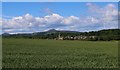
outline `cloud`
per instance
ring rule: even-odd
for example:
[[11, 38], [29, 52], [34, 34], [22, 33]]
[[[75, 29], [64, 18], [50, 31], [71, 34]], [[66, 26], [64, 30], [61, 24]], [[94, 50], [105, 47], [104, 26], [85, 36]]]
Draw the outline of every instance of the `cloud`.
[[80, 19], [79, 18], [74, 16], [71, 16], [66, 18], [61, 22], [68, 25], [69, 25], [69, 24], [80, 23]]
[[108, 4], [104, 7], [100, 7], [94, 4], [91, 3], [89, 4], [90, 3], [86, 4], [89, 8], [89, 11], [93, 13], [97, 13], [94, 15], [97, 15], [93, 18], [98, 18], [99, 22], [99, 25], [101, 23], [102, 24], [104, 28], [117, 28], [118, 24], [118, 11], [117, 7], [113, 4]]
[[83, 17], [70, 16], [66, 17], [62, 16], [59, 14], [53, 13], [51, 12], [49, 8], [47, 9], [46, 10], [46, 11], [52, 13], [48, 15], [47, 15], [43, 17], [35, 17], [28, 13], [24, 15], [11, 18], [12, 19], [0, 19], [1, 22], [2, 20], [3, 32], [14, 33], [27, 32], [42, 31], [43, 31], [53, 28], [60, 30], [68, 30], [85, 31], [97, 30], [104, 29], [117, 28], [118, 26], [118, 17], [117, 19], [118, 15], [118, 12], [116, 6], [113, 4], [107, 4], [107, 5], [103, 7], [99, 7], [99, 6], [92, 3], [86, 3], [86, 5], [87, 5], [89, 9], [88, 10], [89, 14], [92, 13], [94, 13], [90, 15], [83, 18]]
[[52, 14], [53, 12], [51, 9], [47, 8], [45, 8], [44, 11], [46, 14]]

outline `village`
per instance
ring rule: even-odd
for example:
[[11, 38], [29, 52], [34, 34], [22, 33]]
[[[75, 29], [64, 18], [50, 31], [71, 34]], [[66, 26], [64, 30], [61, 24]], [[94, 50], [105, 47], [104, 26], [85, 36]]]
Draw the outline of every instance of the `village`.
[[95, 39], [97, 37], [95, 36], [82, 36], [84, 35], [76, 36], [66, 36], [64, 37], [59, 34], [57, 38], [54, 38], [54, 40], [80, 40], [91, 39]]

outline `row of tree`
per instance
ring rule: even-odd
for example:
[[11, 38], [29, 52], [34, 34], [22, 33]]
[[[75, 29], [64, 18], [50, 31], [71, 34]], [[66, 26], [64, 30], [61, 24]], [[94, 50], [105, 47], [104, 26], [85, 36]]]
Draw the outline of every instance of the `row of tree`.
[[[120, 29], [111, 29], [96, 31], [87, 32], [83, 32], [69, 31], [60, 31], [54, 29], [44, 32], [39, 32], [27, 34], [10, 34], [6, 33], [2, 34], [2, 37], [5, 38], [23, 38], [38, 39], [53, 39], [58, 38], [58, 35], [61, 34], [59, 35], [65, 39], [66, 36], [73, 37], [79, 36], [86, 37], [85, 39], [78, 39], [81, 40], [87, 40], [98, 41], [102, 40], [103, 41], [118, 40], [120, 40]], [[94, 36], [94, 38], [89, 37], [91, 36]]]

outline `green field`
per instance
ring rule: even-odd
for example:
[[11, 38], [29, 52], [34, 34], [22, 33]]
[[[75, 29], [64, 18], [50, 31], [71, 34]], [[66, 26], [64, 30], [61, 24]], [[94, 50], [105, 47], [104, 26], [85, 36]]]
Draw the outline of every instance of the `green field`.
[[3, 68], [117, 68], [118, 66], [118, 42], [116, 41], [76, 41], [58, 40], [50, 40], [32, 39], [3, 39]]

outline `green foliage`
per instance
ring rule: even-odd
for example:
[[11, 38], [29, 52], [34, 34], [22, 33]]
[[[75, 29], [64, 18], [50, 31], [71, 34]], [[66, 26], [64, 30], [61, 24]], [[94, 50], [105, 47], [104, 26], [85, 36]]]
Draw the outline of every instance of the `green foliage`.
[[57, 40], [33, 39], [14, 39], [10, 38], [12, 39], [3, 39], [3, 68], [117, 68], [118, 66], [118, 41], [83, 41], [79, 41], [61, 40]]
[[[107, 30], [94, 31], [88, 32], [82, 32], [68, 31], [64, 31], [50, 30], [46, 32], [41, 32], [29, 34], [16, 34], [10, 35], [5, 33], [4, 35], [3, 33], [3, 38], [25, 38], [29, 39], [27, 38], [32, 39], [53, 39], [57, 38], [60, 33], [63, 38], [64, 36], [64, 39], [67, 40], [72, 40], [70, 39], [66, 39], [65, 37], [68, 36], [72, 37], [79, 36], [87, 36], [87, 38], [83, 40], [97, 41], [105, 41], [116, 40], [120, 40], [120, 29], [109, 29]], [[95, 38], [89, 38], [89, 36], [95, 36]]]

